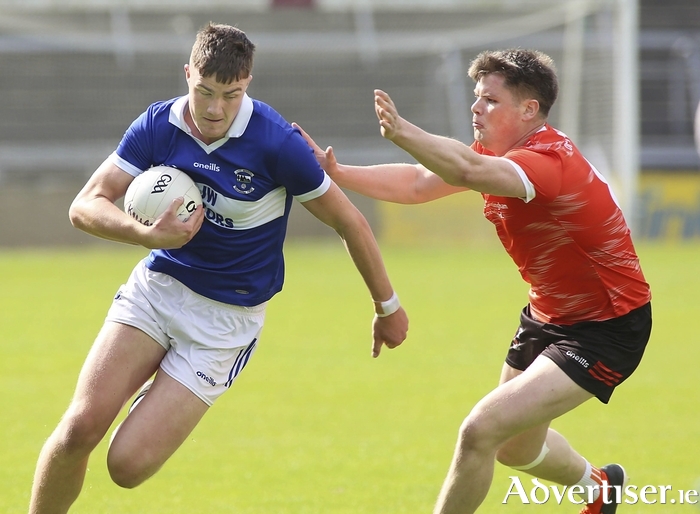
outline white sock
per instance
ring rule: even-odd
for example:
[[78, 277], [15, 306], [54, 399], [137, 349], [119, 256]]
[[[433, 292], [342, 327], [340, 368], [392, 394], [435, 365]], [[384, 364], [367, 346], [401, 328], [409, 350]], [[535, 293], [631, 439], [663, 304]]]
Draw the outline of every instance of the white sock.
[[600, 486], [602, 482], [600, 471], [599, 469], [594, 467], [586, 460], [586, 468], [582, 478], [575, 485], [581, 486], [584, 488], [583, 492], [578, 495], [581, 499], [589, 503], [591, 503], [597, 500], [600, 494]]

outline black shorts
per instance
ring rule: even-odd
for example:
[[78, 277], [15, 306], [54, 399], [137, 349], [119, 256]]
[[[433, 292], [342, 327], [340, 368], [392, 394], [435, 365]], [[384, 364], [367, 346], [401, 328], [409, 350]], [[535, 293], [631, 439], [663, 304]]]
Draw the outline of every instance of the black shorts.
[[639, 364], [650, 336], [652, 324], [651, 303], [647, 304], [620, 317], [608, 320], [581, 322], [570, 325], [560, 325], [538, 322], [531, 317], [529, 306], [525, 307], [521, 314], [519, 327], [512, 342], [506, 358], [506, 363], [515, 369], [524, 370], [541, 354], [552, 360], [577, 384], [594, 395], [603, 403], [608, 403], [614, 389], [632, 374]]

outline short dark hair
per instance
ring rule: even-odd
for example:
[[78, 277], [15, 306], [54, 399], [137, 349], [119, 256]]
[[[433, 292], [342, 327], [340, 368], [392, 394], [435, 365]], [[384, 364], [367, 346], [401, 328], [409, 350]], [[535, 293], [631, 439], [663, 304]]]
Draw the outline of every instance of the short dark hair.
[[468, 73], [471, 78], [476, 82], [484, 76], [489, 74], [496, 73], [502, 75], [508, 88], [521, 98], [534, 98], [539, 102], [541, 115], [547, 117], [552, 106], [556, 100], [558, 93], [558, 82], [555, 65], [551, 57], [539, 51], [515, 48], [497, 51], [485, 51], [481, 53], [471, 62]]
[[204, 78], [214, 76], [217, 82], [228, 84], [248, 77], [252, 70], [255, 46], [247, 37], [243, 31], [233, 26], [210, 22], [198, 32], [190, 55], [190, 65], [194, 66]]

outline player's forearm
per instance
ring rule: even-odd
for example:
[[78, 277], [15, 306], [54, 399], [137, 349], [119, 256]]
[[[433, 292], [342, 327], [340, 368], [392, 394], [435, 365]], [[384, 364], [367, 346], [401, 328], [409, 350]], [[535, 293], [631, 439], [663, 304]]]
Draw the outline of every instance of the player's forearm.
[[73, 226], [89, 234], [103, 239], [135, 245], [142, 244], [141, 226], [134, 222], [127, 216], [114, 204], [106, 198], [95, 198], [91, 199], [77, 198], [72, 204], [69, 210], [69, 217]]
[[403, 204], [414, 204], [428, 201], [417, 195], [418, 190], [419, 173], [416, 164], [398, 163], [394, 164], [384, 164], [364, 166], [357, 166], [338, 164], [336, 173], [332, 175], [333, 180], [340, 186], [366, 196], [379, 200]]
[[390, 299], [394, 292], [386, 271], [380, 251], [370, 227], [365, 218], [360, 215], [352, 226], [341, 228], [338, 232], [344, 243], [350, 256], [368, 288], [373, 300], [381, 302]]
[[402, 130], [393, 137], [392, 142], [407, 152], [421, 164], [438, 176], [445, 182], [453, 186], [467, 188], [475, 188], [470, 179], [470, 173], [479, 163], [480, 156], [465, 144], [457, 140], [429, 133], [407, 121], [403, 121]]

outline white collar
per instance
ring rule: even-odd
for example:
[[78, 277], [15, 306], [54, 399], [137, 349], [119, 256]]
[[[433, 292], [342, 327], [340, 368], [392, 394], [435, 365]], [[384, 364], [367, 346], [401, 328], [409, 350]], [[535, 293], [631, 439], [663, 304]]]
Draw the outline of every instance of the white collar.
[[[223, 141], [229, 138], [236, 138], [241, 137], [244, 133], [252, 116], [254, 108], [252, 99], [245, 92], [240, 108]], [[169, 122], [182, 130], [188, 134], [192, 135], [191, 130], [185, 121], [184, 113], [188, 103], [188, 96], [186, 95], [179, 98], [172, 104], [169, 116]], [[211, 144], [216, 145], [217, 141]]]

